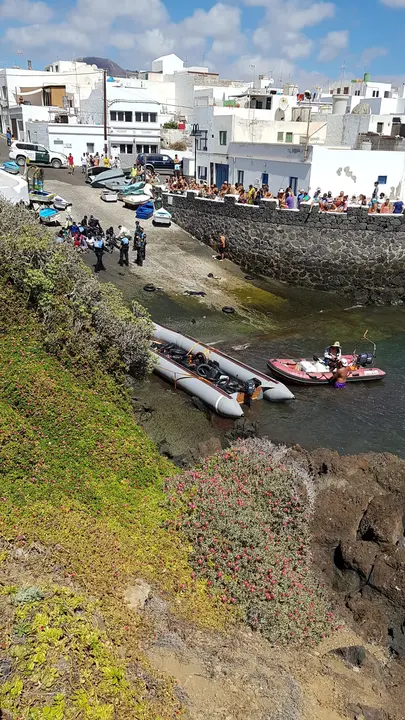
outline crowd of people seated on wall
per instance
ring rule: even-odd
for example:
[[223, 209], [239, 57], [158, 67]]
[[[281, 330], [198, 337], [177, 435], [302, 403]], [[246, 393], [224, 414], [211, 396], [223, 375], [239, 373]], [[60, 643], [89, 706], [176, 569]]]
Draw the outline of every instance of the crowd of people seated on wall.
[[168, 191], [175, 194], [183, 194], [187, 191], [194, 191], [201, 197], [222, 202], [227, 195], [236, 197], [236, 202], [241, 204], [258, 205], [262, 199], [273, 199], [277, 201], [278, 208], [288, 210], [298, 210], [303, 202], [311, 206], [318, 205], [320, 211], [337, 213], [346, 212], [348, 207], [367, 207], [369, 213], [394, 214], [403, 214], [404, 204], [400, 198], [390, 199], [384, 192], [380, 192], [378, 183], [374, 183], [374, 187], [371, 197], [363, 194], [349, 196], [343, 189], [336, 196], [330, 191], [324, 192], [318, 187], [312, 195], [306, 189], [301, 189], [295, 194], [291, 187], [281, 188], [275, 196], [271, 191], [266, 183], [260, 186], [249, 185], [248, 190], [240, 183], [232, 184], [226, 181], [219, 187], [215, 184], [210, 185], [205, 182], [198, 182], [192, 179], [187, 181], [184, 176], [177, 177], [173, 176], [166, 183]]

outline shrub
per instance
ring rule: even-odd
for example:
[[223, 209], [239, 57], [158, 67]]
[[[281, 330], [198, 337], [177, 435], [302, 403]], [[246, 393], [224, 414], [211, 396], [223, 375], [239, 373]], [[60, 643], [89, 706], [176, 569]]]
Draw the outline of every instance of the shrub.
[[56, 244], [51, 233], [39, 225], [29, 210], [0, 201], [0, 276], [5, 281], [11, 282], [23, 297], [27, 306], [35, 309], [41, 319], [46, 349], [65, 359], [74, 358], [82, 368], [101, 364], [108, 372], [127, 371], [140, 378], [152, 367], [149, 347], [151, 335], [151, 323], [147, 312], [135, 302], [132, 311], [125, 306], [120, 292], [111, 284], [100, 284], [71, 246]]
[[187, 146], [186, 142], [182, 141], [178, 141], [171, 143], [169, 146], [169, 148], [177, 151], [185, 151], [187, 150]]
[[333, 614], [328, 612], [326, 603], [311, 568], [309, 525], [312, 489], [310, 478], [296, 463], [287, 460], [287, 452], [284, 448], [278, 449], [267, 440], [238, 441], [233, 448], [205, 461], [196, 471], [189, 471], [166, 482], [171, 502], [177, 509], [180, 503], [181, 515], [175, 522], [177, 529], [184, 533], [193, 546], [191, 561], [198, 576], [205, 578], [209, 586], [220, 591], [222, 602], [229, 606], [239, 606], [248, 625], [261, 630], [270, 641], [296, 643], [316, 641], [325, 634], [333, 622]]
[[172, 120], [163, 124], [163, 128], [166, 129], [177, 129], [178, 127], [178, 123]]

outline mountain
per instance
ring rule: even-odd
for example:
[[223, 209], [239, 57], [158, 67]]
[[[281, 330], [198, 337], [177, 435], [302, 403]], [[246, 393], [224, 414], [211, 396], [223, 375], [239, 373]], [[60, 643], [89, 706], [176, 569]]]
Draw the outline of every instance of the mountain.
[[115, 77], [126, 77], [134, 72], [125, 70], [116, 63], [108, 58], [104, 58], [95, 56], [87, 56], [89, 57], [77, 58], [77, 61], [86, 63], [91, 65], [95, 65], [99, 68], [103, 70], [107, 70], [108, 75]]

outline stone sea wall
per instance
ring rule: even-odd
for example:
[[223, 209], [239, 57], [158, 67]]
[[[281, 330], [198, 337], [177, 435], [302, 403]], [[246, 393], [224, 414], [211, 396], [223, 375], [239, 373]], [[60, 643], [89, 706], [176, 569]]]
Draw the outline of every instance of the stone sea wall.
[[393, 304], [405, 302], [405, 215], [369, 215], [366, 208], [349, 208], [346, 214], [319, 212], [318, 207], [301, 206], [300, 211], [278, 210], [274, 200], [262, 200], [259, 206], [237, 205], [234, 197], [227, 197], [221, 202], [198, 198], [194, 192], [189, 191], [186, 196], [176, 195], [164, 195], [164, 205], [172, 213], [174, 222], [198, 239], [209, 245], [215, 244], [220, 234], [225, 234], [227, 245], [226, 255], [248, 271], [289, 283], [343, 294], [359, 303]]

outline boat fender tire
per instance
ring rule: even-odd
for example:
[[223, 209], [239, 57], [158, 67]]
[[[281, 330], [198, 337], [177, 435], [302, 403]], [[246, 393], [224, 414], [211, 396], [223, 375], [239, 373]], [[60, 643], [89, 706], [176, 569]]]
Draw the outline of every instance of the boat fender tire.
[[231, 314], [235, 312], [235, 309], [233, 307], [229, 306], [225, 306], [222, 308], [222, 312], [224, 312], [226, 314]]
[[156, 287], [152, 284], [148, 284], [144, 286], [143, 290], [147, 292], [152, 292], [156, 291]]
[[254, 276], [250, 274], [246, 274], [244, 277], [245, 280], [251, 281], [255, 279], [255, 277]]
[[197, 368], [197, 374], [201, 377], [206, 378], [210, 378], [212, 368], [206, 363], [201, 363]]

